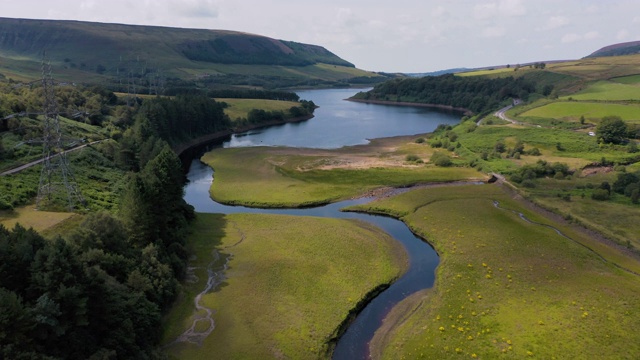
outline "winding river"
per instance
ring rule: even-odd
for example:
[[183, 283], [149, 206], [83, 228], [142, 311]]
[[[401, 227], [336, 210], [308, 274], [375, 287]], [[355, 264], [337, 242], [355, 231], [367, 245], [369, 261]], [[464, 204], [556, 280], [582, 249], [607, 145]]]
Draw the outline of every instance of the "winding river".
[[[456, 124], [461, 114], [425, 108], [376, 105], [350, 102], [342, 100], [354, 94], [354, 90], [331, 89], [302, 91], [298, 92], [300, 98], [313, 101], [319, 106], [313, 119], [299, 123], [291, 123], [232, 136], [226, 141], [214, 146], [233, 147], [258, 146], [284, 146], [322, 148], [328, 149], [367, 143], [367, 139], [431, 132], [439, 124]], [[436, 267], [439, 261], [437, 254], [427, 243], [413, 235], [404, 223], [393, 218], [339, 211], [343, 207], [369, 202], [371, 198], [363, 198], [335, 203], [320, 207], [301, 209], [258, 209], [219, 204], [210, 199], [209, 190], [214, 175], [212, 169], [195, 159], [191, 164], [188, 174], [189, 183], [185, 187], [185, 200], [195, 207], [196, 212], [211, 213], [263, 213], [359, 219], [375, 224], [404, 245], [409, 256], [409, 269], [404, 275], [370, 302], [357, 317], [340, 339], [334, 351], [333, 359], [369, 359], [368, 344], [390, 309], [401, 300], [415, 292], [432, 286]]]

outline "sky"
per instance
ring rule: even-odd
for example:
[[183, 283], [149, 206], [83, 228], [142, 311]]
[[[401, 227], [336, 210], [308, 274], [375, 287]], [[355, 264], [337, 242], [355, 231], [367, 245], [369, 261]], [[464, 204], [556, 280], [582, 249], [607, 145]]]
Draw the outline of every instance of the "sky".
[[640, 40], [640, 0], [344, 0], [46, 0], [0, 0], [0, 17], [69, 20], [207, 29], [220, 29], [247, 32], [284, 40], [320, 45], [362, 69], [374, 71], [416, 73], [463, 67], [471, 68], [542, 61], [579, 59], [605, 46], [621, 42]]

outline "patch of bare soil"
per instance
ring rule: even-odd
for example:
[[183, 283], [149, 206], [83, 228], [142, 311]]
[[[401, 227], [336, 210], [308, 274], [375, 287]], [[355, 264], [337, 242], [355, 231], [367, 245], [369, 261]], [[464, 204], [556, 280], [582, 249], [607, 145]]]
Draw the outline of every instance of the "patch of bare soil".
[[613, 166], [588, 166], [584, 168], [581, 170], [582, 176], [586, 177], [598, 174], [604, 174], [612, 172], [614, 170]]

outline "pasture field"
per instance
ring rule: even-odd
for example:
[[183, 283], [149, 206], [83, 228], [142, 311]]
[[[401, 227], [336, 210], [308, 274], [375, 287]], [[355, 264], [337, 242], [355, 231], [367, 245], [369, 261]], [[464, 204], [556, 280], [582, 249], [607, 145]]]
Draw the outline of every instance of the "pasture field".
[[640, 74], [640, 54], [636, 55], [631, 55], [611, 57], [591, 58], [548, 64], [546, 70], [551, 72], [555, 72], [578, 77], [588, 81], [597, 80], [605, 80], [618, 77]]
[[227, 74], [238, 74], [247, 76], [278, 77], [293, 79], [299, 78], [302, 82], [308, 78], [329, 81], [336, 81], [349, 79], [353, 77], [374, 77], [379, 76], [375, 73], [355, 68], [336, 65], [330, 65], [321, 63], [305, 66], [287, 66], [265, 65], [222, 64], [212, 63], [199, 63], [197, 67], [182, 67], [178, 69], [183, 77], [186, 75], [190, 77], [203, 78]]
[[415, 144], [415, 137], [400, 137], [376, 140], [369, 144], [342, 148], [335, 150], [301, 149], [274, 147], [261, 147], [226, 149], [216, 149], [204, 155], [201, 159], [215, 170], [214, 179], [210, 192], [213, 199], [221, 203], [261, 207], [299, 207], [326, 203], [361, 195], [372, 189], [388, 186], [407, 186], [425, 183], [484, 179], [486, 176], [469, 167], [438, 167], [434, 165], [406, 161], [406, 156], [411, 154], [427, 162], [435, 150], [424, 144]]
[[[570, 215], [573, 221], [581, 224], [588, 228], [596, 231], [624, 246], [640, 248], [640, 223], [636, 220], [640, 219], [640, 207], [631, 203], [630, 199], [619, 194], [612, 193], [612, 198], [608, 201], [596, 201], [591, 198], [592, 189], [597, 187], [603, 182], [614, 183], [618, 175], [615, 171], [608, 173], [591, 175], [587, 177], [575, 176], [571, 181], [550, 179], [541, 179], [536, 187], [532, 189], [526, 189], [526, 193], [538, 203], [549, 209], [553, 209], [558, 214]], [[568, 195], [570, 200], [563, 199], [563, 195]]]
[[[640, 326], [636, 313], [640, 305], [640, 276], [617, 267], [613, 262], [624, 263], [638, 272], [640, 262], [599, 243], [577, 228], [547, 217], [535, 211], [526, 203], [514, 199], [513, 194], [496, 185], [420, 189], [357, 207], [364, 211], [389, 214], [400, 218], [435, 247], [441, 257], [434, 289], [414, 295], [397, 306], [385, 322], [388, 334], [378, 333], [370, 346], [373, 355], [386, 359], [413, 359], [484, 358], [488, 359], [557, 358], [633, 359], [640, 351], [640, 334], [628, 330]], [[520, 219], [520, 212], [533, 221], [554, 226], [571, 239], [560, 236], [553, 229]]]
[[463, 77], [476, 76], [480, 76], [495, 75], [497, 74], [502, 75], [513, 74], [515, 69], [503, 67], [501, 68], [490, 69], [464, 72], [457, 73], [454, 75]]
[[233, 120], [241, 118], [247, 118], [249, 112], [254, 109], [260, 109], [266, 111], [282, 111], [286, 114], [288, 114], [288, 110], [292, 107], [301, 105], [299, 103], [290, 101], [283, 101], [259, 99], [243, 99], [221, 98], [217, 98], [216, 101], [221, 102], [225, 102], [230, 106], [223, 110], [229, 117], [229, 118]]
[[77, 214], [65, 212], [53, 212], [36, 210], [34, 205], [16, 208], [12, 211], [0, 211], [0, 225], [4, 225], [8, 229], [12, 229], [17, 223], [26, 228], [32, 228], [37, 231], [42, 233], [57, 226], [73, 217], [78, 216]]
[[532, 118], [550, 118], [565, 121], [578, 122], [581, 116], [584, 116], [586, 121], [593, 123], [598, 123], [602, 117], [613, 115], [619, 116], [624, 120], [633, 123], [640, 123], [640, 105], [589, 102], [567, 101], [558, 101], [543, 106], [537, 107], [519, 114], [519, 118], [526, 122]]
[[184, 292], [168, 317], [164, 338], [167, 345], [190, 326], [198, 315], [193, 306], [193, 299], [206, 285], [208, 268], [215, 264], [213, 252], [221, 252], [223, 261], [228, 258], [228, 267], [224, 273], [223, 291], [215, 290], [204, 295], [200, 303], [214, 312], [215, 328], [200, 346], [187, 343], [176, 343], [167, 348], [170, 358], [183, 359], [255, 359], [276, 358], [309, 359], [326, 358], [328, 349], [327, 344], [350, 311], [372, 290], [380, 285], [390, 283], [404, 271], [407, 265], [406, 254], [401, 245], [380, 230], [364, 222], [347, 220], [274, 215], [236, 214], [232, 215], [198, 214], [188, 244], [195, 256], [189, 265], [194, 268], [193, 281], [183, 285]]
[[[513, 147], [518, 140], [523, 141], [525, 152], [535, 147], [541, 151], [542, 156], [530, 156], [536, 161], [540, 159], [545, 160], [549, 157], [574, 159], [573, 158], [585, 159], [586, 161], [602, 159], [603, 154], [599, 148], [595, 138], [583, 133], [568, 131], [559, 131], [554, 129], [506, 125], [508, 126], [481, 126], [472, 132], [459, 131], [459, 141], [463, 147], [476, 154], [480, 154], [484, 152], [492, 152], [496, 143], [500, 141], [505, 143], [506, 147]], [[626, 152], [620, 151], [606, 154], [607, 158], [621, 157], [628, 156]], [[563, 151], [557, 149], [557, 143], [562, 144]], [[514, 159], [501, 159], [509, 161]]]
[[599, 81], [576, 93], [562, 97], [561, 100], [568, 100], [569, 98], [582, 101], [587, 100], [610, 101], [638, 101], [640, 98], [640, 87], [635, 85], [609, 81]]
[[637, 86], [640, 85], [640, 74], [636, 75], [633, 75], [621, 77], [613, 78], [610, 80], [615, 82], [624, 84], [633, 85]]

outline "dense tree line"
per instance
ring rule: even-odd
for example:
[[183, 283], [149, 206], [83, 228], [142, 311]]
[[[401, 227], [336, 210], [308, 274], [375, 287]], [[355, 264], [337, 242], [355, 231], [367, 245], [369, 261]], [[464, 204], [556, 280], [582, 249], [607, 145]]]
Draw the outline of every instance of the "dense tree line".
[[370, 91], [356, 94], [355, 98], [369, 100], [382, 100], [404, 102], [412, 102], [444, 105], [463, 108], [479, 113], [498, 108], [503, 101], [512, 98], [528, 99], [529, 94], [536, 92], [535, 84], [522, 78], [505, 77], [492, 79], [478, 76], [462, 77], [451, 74], [437, 76], [430, 76], [419, 78], [409, 78], [393, 79], [377, 85]]
[[147, 120], [153, 132], [159, 137], [170, 143], [175, 143], [194, 138], [199, 136], [230, 128], [230, 122], [224, 111], [226, 104], [215, 101], [203, 95], [180, 95], [174, 98], [158, 97], [144, 101], [136, 116], [138, 123], [144, 124]]
[[179, 278], [183, 275], [186, 261], [184, 245], [186, 225], [194, 212], [182, 199], [182, 174], [179, 160], [166, 143], [140, 173], [131, 173], [121, 206], [120, 219], [107, 213], [95, 213], [87, 216], [82, 225], [64, 239], [45, 240], [33, 230], [27, 230], [17, 225], [12, 231], [0, 226], [0, 329], [0, 357], [8, 359], [151, 359], [161, 357], [156, 349], [160, 335], [161, 315], [175, 297]]
[[208, 91], [208, 96], [214, 98], [233, 98], [256, 99], [278, 100], [285, 101], [292, 101], [297, 102], [300, 98], [296, 93], [288, 91], [267, 90], [251, 89], [218, 89]]
[[0, 226], [0, 338], [0, 359], [153, 359], [163, 357], [157, 348], [160, 339], [161, 316], [174, 300], [180, 279], [184, 276], [187, 254], [184, 247], [188, 222], [194, 217], [193, 208], [183, 201], [184, 176], [180, 161], [161, 134], [172, 140], [184, 135], [168, 117], [186, 108], [191, 118], [177, 117], [183, 121], [191, 121], [192, 131], [212, 131], [219, 125], [206, 123], [204, 119], [217, 111], [221, 104], [194, 97], [187, 99], [179, 98], [169, 101], [158, 99], [151, 100], [129, 115], [132, 120], [123, 120], [122, 126], [128, 127], [119, 140], [104, 146], [104, 158], [129, 171], [124, 183], [118, 212], [89, 214], [77, 229], [61, 238], [46, 240], [34, 231], [17, 226], [12, 231]]
[[[101, 123], [110, 110], [109, 106], [116, 103], [117, 97], [111, 92], [99, 87], [77, 86], [70, 84], [62, 84], [56, 87], [55, 95], [58, 108], [62, 116], [73, 117], [81, 121], [97, 125]], [[39, 83], [23, 84], [0, 83], [0, 118], [7, 117], [12, 114], [24, 113], [33, 115], [41, 112], [43, 95], [42, 88]], [[2, 121], [0, 131], [11, 127], [13, 121]]]

